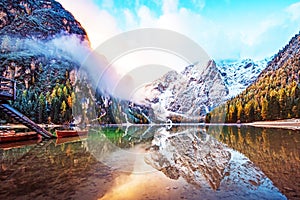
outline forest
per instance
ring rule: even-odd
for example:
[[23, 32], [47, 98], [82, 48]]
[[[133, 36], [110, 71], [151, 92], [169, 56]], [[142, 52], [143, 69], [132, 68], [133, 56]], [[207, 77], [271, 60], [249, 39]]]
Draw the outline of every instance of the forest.
[[292, 38], [288, 45], [286, 46], [269, 62], [267, 67], [253, 84], [249, 86], [246, 90], [237, 96], [229, 100], [224, 104], [216, 108], [207, 115], [207, 121], [213, 120], [217, 122], [225, 122], [229, 123], [244, 122], [249, 122], [265, 120], [274, 120], [294, 118], [300, 117], [300, 85], [299, 81], [300, 73], [300, 54], [298, 50], [300, 45], [299, 44], [300, 38], [299, 34]]

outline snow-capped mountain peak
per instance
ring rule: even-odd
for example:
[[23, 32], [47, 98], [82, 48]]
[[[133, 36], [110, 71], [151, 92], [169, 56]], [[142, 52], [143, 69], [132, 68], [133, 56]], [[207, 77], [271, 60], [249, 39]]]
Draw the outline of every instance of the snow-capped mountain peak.
[[214, 61], [210, 60], [205, 66], [199, 64], [187, 66], [181, 73], [170, 71], [161, 78], [143, 87], [143, 94], [147, 94], [144, 98], [154, 111], [157, 120], [164, 121], [168, 118], [170, 118], [174, 121], [201, 121], [205, 114], [225, 100], [228, 94], [228, 90]]
[[149, 121], [165, 121], [170, 119], [174, 122], [196, 122], [203, 121], [206, 114], [209, 112], [215, 107], [223, 103], [227, 100], [239, 94], [255, 81], [261, 72], [267, 65], [269, 59], [265, 59], [261, 61], [254, 61], [250, 59], [245, 59], [240, 61], [236, 60], [222, 60], [215, 63], [215, 61], [211, 60], [205, 65], [195, 64], [187, 66], [182, 72], [170, 71], [157, 80], [145, 85], [136, 93], [136, 97], [133, 98], [141, 100], [135, 103], [149, 107], [153, 110], [154, 118]]
[[255, 61], [251, 59], [235, 60], [222, 60], [216, 61], [217, 67], [221, 73], [223, 79], [229, 90], [229, 97], [233, 97], [237, 95], [247, 88], [250, 84], [254, 82], [261, 72], [266, 68], [267, 64], [271, 59], [272, 58], [266, 58], [266, 59]]

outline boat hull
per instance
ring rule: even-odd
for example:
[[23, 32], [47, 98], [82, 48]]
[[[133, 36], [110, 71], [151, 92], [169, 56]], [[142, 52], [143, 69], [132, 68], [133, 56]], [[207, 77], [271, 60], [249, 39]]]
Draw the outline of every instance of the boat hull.
[[0, 143], [16, 142], [19, 141], [32, 140], [39, 139], [39, 137], [37, 133], [35, 132], [27, 132], [25, 133], [19, 133], [15, 134], [1, 135], [0, 138]]
[[62, 138], [58, 138], [57, 137], [56, 142], [55, 144], [57, 145], [69, 143], [72, 143], [80, 141], [85, 140], [87, 139], [87, 135], [82, 135], [82, 136], [66, 137]]
[[87, 135], [88, 131], [84, 131], [70, 130], [56, 130], [56, 134], [57, 138], [73, 137]]

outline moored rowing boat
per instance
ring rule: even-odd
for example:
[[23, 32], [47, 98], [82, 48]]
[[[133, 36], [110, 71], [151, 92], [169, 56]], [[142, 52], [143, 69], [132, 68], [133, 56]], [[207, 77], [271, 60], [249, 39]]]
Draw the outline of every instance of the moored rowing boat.
[[88, 131], [86, 130], [56, 130], [56, 134], [57, 138], [71, 137], [78, 136], [87, 135]]
[[19, 141], [30, 140], [38, 139], [39, 137], [37, 133], [35, 132], [26, 132], [22, 133], [9, 133], [1, 134], [0, 137], [0, 143], [13, 142]]

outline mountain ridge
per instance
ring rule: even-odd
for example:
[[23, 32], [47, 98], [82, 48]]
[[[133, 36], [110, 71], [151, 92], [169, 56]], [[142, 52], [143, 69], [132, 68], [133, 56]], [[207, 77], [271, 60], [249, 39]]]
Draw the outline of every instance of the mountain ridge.
[[246, 59], [229, 59], [217, 60], [216, 63], [219, 70], [220, 71], [224, 81], [227, 86], [229, 90], [229, 98], [234, 97], [241, 93], [244, 90], [252, 83], [254, 82], [259, 75], [266, 67], [268, 62], [270, 62], [271, 58], [267, 58], [260, 60], [255, 60], [248, 58]]
[[219, 72], [214, 61], [210, 60], [204, 67], [198, 64], [188, 66], [180, 73], [175, 71], [171, 71], [144, 87], [144, 94], [149, 95], [145, 97], [146, 103], [152, 108], [156, 119], [153, 119], [153, 121], [159, 120], [164, 122], [169, 119], [174, 122], [196, 122], [203, 121], [203, 118], [208, 111], [219, 103], [223, 101], [224, 96], [227, 96], [228, 90], [222, 80]]
[[88, 40], [87, 34], [81, 25], [70, 12], [66, 11], [59, 2], [52, 0], [35, 1], [31, 0], [14, 0], [10, 1], [4, 1], [0, 2], [0, 35], [13, 35], [17, 37], [47, 40], [57, 36], [74, 34], [80, 36], [82, 40]]
[[[34, 1], [32, 0], [13, 0], [11, 1], [0, 1], [0, 8], [0, 75], [17, 81], [17, 99], [13, 102], [11, 102], [12, 106], [36, 122], [41, 123], [61, 123], [71, 120], [72, 116], [72, 107], [76, 103], [74, 91], [75, 86], [72, 75], [75, 69], [80, 67], [80, 63], [74, 59], [63, 50], [68, 46], [57, 48], [57, 45], [68, 45], [61, 42], [66, 40], [89, 43], [86, 32], [72, 14], [64, 9], [61, 4], [53, 0]], [[2, 119], [11, 120], [9, 117], [1, 116]]]
[[[245, 59], [241, 61], [235, 60], [221, 60], [217, 61], [211, 60], [207, 65], [207, 67], [198, 66], [197, 64], [188, 66], [181, 72], [171, 71], [164, 75], [162, 77], [143, 87], [144, 102], [140, 104], [147, 106], [153, 110], [152, 120], [154, 121], [159, 119], [164, 122], [169, 119], [174, 122], [195, 122], [204, 121], [203, 116], [214, 108], [240, 93], [257, 78], [260, 73], [265, 67], [269, 59], [265, 59], [260, 61], [254, 61], [251, 59]], [[224, 91], [218, 87], [222, 85]], [[210, 92], [214, 92], [215, 94], [211, 96]], [[215, 76], [218, 79], [214, 80]], [[212, 81], [209, 85], [208, 83]]]
[[258, 77], [254, 83], [247, 87], [245, 91], [234, 98], [228, 101], [223, 105], [211, 112], [209, 117], [215, 119], [225, 119], [225, 122], [248, 122], [266, 120], [271, 120], [286, 119], [296, 117], [300, 117], [300, 86], [299, 82], [300, 72], [300, 35], [299, 33], [292, 37], [288, 44], [279, 51], [268, 64], [268, 65]]

